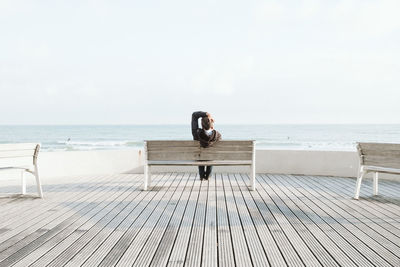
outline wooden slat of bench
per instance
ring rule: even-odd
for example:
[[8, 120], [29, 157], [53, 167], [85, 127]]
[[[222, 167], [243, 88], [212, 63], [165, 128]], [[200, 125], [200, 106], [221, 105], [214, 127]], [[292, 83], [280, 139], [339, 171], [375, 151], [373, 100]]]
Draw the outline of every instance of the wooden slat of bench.
[[169, 165], [174, 166], [180, 166], [184, 165], [189, 166], [210, 166], [208, 165], [215, 166], [219, 166], [240, 165], [251, 165], [252, 161], [148, 161], [148, 165], [152, 165], [169, 166]]
[[15, 143], [11, 144], [0, 144], [0, 151], [8, 151], [25, 150], [34, 150], [38, 144], [39, 143]]
[[[199, 145], [199, 141], [187, 140], [146, 140], [145, 143], [146, 141], [148, 147], [152, 147], [159, 146], [159, 147], [166, 146], [168, 147], [173, 146], [189, 146], [198, 147]], [[221, 140], [213, 145], [214, 147], [226, 145], [231, 145], [236, 146], [240, 145], [247, 146], [252, 146], [254, 142], [255, 141], [249, 140]]]
[[228, 153], [247, 152], [252, 152], [253, 147], [251, 146], [235, 146], [231, 145], [227, 146], [228, 145], [219, 146], [215, 145], [210, 147], [205, 148], [198, 146], [194, 147], [184, 146], [164, 146], [160, 147], [158, 146], [154, 147], [150, 146], [147, 147], [147, 151], [152, 152], [158, 153], [167, 152], [194, 152], [199, 153], [210, 152], [208, 153], [215, 152], [224, 152]]
[[385, 173], [400, 174], [400, 169], [390, 168], [380, 167], [374, 166], [370, 166], [367, 165], [363, 166], [363, 168], [364, 170], [380, 172]]
[[370, 151], [379, 150], [387, 150], [400, 151], [400, 144], [392, 143], [367, 143], [362, 142], [358, 143], [362, 150]]
[[28, 150], [22, 150], [4, 151], [0, 151], [0, 159], [7, 158], [27, 157], [31, 157], [31, 159], [34, 155], [35, 149], [30, 149]]
[[210, 160], [222, 160], [226, 161], [235, 160], [252, 160], [252, 152], [236, 153], [229, 153], [231, 152], [226, 153], [222, 152], [223, 153], [212, 153], [204, 152], [200, 153], [194, 152], [148, 152], [148, 160], [153, 161], [160, 161], [164, 160], [168, 161], [177, 161]]
[[363, 165], [375, 166], [389, 168], [396, 168], [400, 169], [400, 158], [387, 157], [373, 156], [367, 156], [367, 155], [363, 157]]

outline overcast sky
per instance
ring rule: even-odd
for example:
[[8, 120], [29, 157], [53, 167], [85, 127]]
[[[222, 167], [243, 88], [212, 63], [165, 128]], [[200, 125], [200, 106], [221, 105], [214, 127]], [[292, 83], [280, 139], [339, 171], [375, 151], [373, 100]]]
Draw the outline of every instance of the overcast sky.
[[320, 1], [316, 0], [238, 1], [173, 1], [70, 1], [0, 0], [0, 124], [129, 124], [188, 123], [193, 110], [209, 111], [219, 123], [400, 123], [400, 0], [362, 0]]

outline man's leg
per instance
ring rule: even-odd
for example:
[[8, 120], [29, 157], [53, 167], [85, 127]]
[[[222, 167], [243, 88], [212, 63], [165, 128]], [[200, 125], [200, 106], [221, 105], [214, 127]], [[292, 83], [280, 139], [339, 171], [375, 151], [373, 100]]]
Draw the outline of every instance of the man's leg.
[[212, 170], [212, 166], [207, 166], [206, 173], [205, 174], [205, 178], [208, 179], [211, 174]]
[[205, 166], [200, 166], [198, 167], [199, 171], [199, 175], [201, 180], [205, 177]]

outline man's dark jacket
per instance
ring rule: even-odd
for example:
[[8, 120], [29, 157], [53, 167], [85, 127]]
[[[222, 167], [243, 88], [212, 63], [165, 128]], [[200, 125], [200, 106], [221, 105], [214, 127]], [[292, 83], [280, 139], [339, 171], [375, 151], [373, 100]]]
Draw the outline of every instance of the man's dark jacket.
[[218, 131], [214, 130], [213, 130], [211, 135], [209, 136], [203, 129], [198, 127], [198, 119], [203, 117], [207, 117], [207, 116], [206, 112], [199, 111], [192, 113], [192, 119], [191, 124], [193, 139], [196, 140], [200, 141], [200, 145], [205, 148], [213, 145], [213, 144], [221, 139], [221, 135]]

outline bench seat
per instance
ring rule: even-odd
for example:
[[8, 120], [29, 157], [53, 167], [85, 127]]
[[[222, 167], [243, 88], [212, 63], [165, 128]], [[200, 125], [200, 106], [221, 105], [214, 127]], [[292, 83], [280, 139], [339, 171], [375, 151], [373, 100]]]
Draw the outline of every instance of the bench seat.
[[151, 140], [145, 142], [145, 154], [144, 177], [144, 190], [147, 190], [151, 182], [151, 172], [150, 170], [152, 166], [238, 166], [250, 166], [250, 186], [251, 190], [255, 190], [255, 142], [252, 140], [226, 140], [220, 141], [207, 148], [201, 147], [199, 141], [179, 140]]

